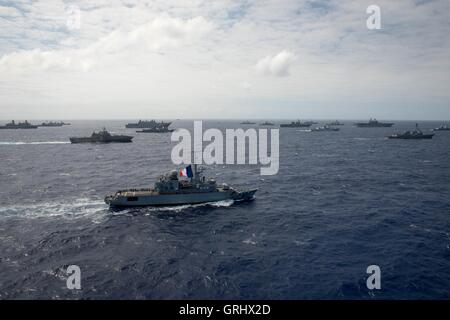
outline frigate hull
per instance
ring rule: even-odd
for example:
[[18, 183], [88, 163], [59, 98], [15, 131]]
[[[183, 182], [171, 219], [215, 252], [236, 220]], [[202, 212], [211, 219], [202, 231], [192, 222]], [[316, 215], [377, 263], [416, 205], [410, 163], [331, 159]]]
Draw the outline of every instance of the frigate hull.
[[412, 139], [416, 140], [425, 139], [432, 139], [434, 135], [435, 134], [430, 134], [414, 135], [396, 134], [392, 135], [387, 137], [390, 139]]
[[138, 192], [133, 193], [133, 192], [122, 193], [118, 195], [106, 196], [105, 201], [108, 205], [116, 207], [154, 206], [171, 206], [189, 204], [197, 204], [227, 200], [232, 200], [243, 201], [252, 200], [257, 190], [252, 190], [239, 192], [233, 191], [220, 191], [200, 193], [172, 194], [141, 194]]
[[35, 125], [16, 125], [14, 126], [0, 126], [0, 129], [36, 129], [39, 127]]
[[80, 143], [131, 143], [133, 138], [134, 137], [128, 136], [114, 136], [105, 139], [101, 138], [83, 137], [78, 138], [76, 137], [71, 137], [69, 141], [73, 144]]
[[363, 128], [371, 128], [388, 127], [392, 127], [394, 123], [377, 123], [373, 124], [369, 123], [358, 123], [354, 124], [358, 127]]

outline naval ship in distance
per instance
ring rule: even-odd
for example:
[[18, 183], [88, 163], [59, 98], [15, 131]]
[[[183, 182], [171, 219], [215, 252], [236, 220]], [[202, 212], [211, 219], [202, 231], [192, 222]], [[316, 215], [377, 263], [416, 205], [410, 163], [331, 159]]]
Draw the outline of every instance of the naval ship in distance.
[[124, 127], [129, 128], [147, 129], [162, 128], [168, 128], [171, 123], [172, 122], [163, 122], [165, 121], [158, 122], [154, 120], [146, 121], [139, 120], [137, 123], [129, 123]]
[[197, 165], [190, 166], [180, 171], [180, 175], [188, 177], [190, 180], [182, 180], [178, 179], [178, 172], [175, 170], [167, 174], [160, 177], [159, 181], [155, 183], [154, 188], [118, 190], [114, 195], [105, 196], [105, 203], [113, 207], [155, 206], [166, 206], [190, 204], [196, 204], [226, 200], [248, 201], [253, 199], [257, 189], [243, 190], [237, 190], [225, 184], [219, 187], [214, 179], [206, 179], [201, 174], [202, 171], [197, 168]]
[[37, 129], [38, 127], [39, 126], [35, 125], [30, 124], [26, 119], [24, 122], [20, 122], [16, 123], [13, 119], [11, 122], [3, 126], [0, 126], [0, 129]]
[[371, 118], [368, 122], [363, 122], [355, 123], [355, 126], [364, 128], [381, 127], [390, 127], [394, 125], [394, 123], [387, 123], [379, 122], [378, 120], [374, 119]]
[[387, 136], [388, 139], [416, 139], [414, 140], [423, 139], [432, 139], [435, 134], [434, 133], [428, 134], [424, 134], [419, 128], [417, 122], [414, 131], [405, 131], [404, 133], [400, 133], [394, 134]]
[[443, 124], [439, 127], [431, 129], [433, 131], [450, 131], [450, 127], [446, 124]]
[[128, 143], [132, 142], [133, 137], [132, 136], [122, 135], [111, 135], [104, 127], [103, 130], [99, 131], [98, 133], [94, 131], [90, 137], [71, 137], [69, 141], [73, 144], [78, 143]]
[[166, 122], [160, 121], [162, 122], [154, 122], [151, 127], [147, 127], [137, 131], [135, 132], [148, 133], [164, 133], [171, 132], [175, 131], [173, 129], [169, 129], [171, 122]]
[[52, 121], [46, 121], [39, 125], [41, 127], [61, 127], [65, 125], [69, 125], [68, 123], [64, 123], [63, 121], [56, 122]]
[[286, 124], [280, 124], [280, 127], [288, 127], [295, 128], [306, 127], [310, 127], [310, 126], [315, 123], [311, 121], [307, 121], [303, 122], [299, 120]]
[[175, 130], [173, 129], [169, 129], [166, 127], [155, 127], [157, 128], [144, 129], [136, 131], [138, 133], [165, 133], [172, 132]]

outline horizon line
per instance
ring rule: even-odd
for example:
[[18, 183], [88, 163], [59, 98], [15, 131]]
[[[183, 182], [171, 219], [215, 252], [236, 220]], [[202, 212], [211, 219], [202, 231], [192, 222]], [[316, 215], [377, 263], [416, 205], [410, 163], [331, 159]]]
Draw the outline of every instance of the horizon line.
[[[15, 121], [85, 121], [148, 121], [155, 120], [159, 121], [166, 120], [166, 121], [171, 120], [172, 122], [179, 121], [202, 121], [206, 120], [211, 121], [277, 121], [298, 121], [296, 120], [305, 121], [354, 121], [369, 120], [372, 118], [306, 118], [308, 117], [300, 118], [179, 118], [175, 119], [167, 118], [159, 118], [153, 117], [155, 118], [71, 118], [62, 119], [60, 118], [36, 118], [10, 119], [12, 118], [4, 119], [0, 119], [0, 122]], [[429, 121], [438, 122], [440, 121], [445, 122], [450, 121], [450, 119], [411, 119], [377, 118], [373, 118], [374, 119], [382, 121], [416, 121], [420, 122]]]

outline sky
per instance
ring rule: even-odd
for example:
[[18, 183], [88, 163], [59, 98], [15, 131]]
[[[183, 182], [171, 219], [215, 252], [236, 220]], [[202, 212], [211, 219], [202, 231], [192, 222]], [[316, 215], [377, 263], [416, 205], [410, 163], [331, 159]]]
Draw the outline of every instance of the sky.
[[[189, 0], [158, 0], [154, 1], [112, 0], [69, 1], [65, 0], [0, 0], [0, 120], [47, 119], [90, 119], [215, 118], [234, 119], [366, 119], [373, 117], [380, 119], [435, 120], [450, 119], [450, 0], [342, 0], [338, 1], [316, 0]], [[366, 22], [370, 15], [366, 11], [370, 5], [378, 5], [381, 13], [381, 29], [368, 29]]]

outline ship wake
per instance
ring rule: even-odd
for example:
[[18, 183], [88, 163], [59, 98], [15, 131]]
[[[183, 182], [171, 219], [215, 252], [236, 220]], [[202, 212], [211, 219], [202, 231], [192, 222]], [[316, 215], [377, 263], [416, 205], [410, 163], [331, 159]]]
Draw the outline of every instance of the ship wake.
[[213, 207], [218, 208], [229, 207], [235, 203], [235, 201], [231, 199], [227, 200], [225, 200], [213, 202], [209, 202], [198, 204], [190, 204], [173, 206], [151, 207], [145, 207], [146, 214], [151, 214], [161, 212], [169, 212], [180, 213], [189, 209]]
[[70, 142], [68, 141], [51, 141], [33, 142], [25, 142], [21, 141], [13, 142], [1, 142], [0, 140], [0, 145], [43, 145], [62, 144], [70, 144]]
[[100, 222], [100, 221], [104, 215], [99, 213], [106, 212], [107, 208], [104, 201], [84, 198], [80, 198], [71, 201], [63, 202], [45, 202], [32, 204], [16, 205], [9, 205], [0, 207], [0, 216], [3, 218], [7, 217], [30, 218], [62, 218], [66, 219], [91, 218], [95, 222]]

